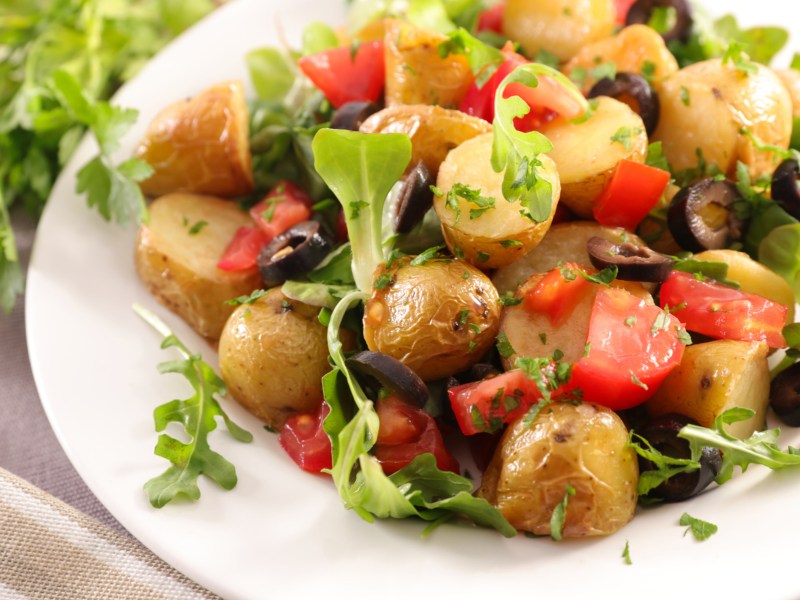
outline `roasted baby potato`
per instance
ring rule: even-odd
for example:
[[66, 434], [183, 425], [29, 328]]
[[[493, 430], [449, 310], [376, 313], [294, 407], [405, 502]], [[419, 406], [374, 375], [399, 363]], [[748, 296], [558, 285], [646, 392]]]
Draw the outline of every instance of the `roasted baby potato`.
[[410, 265], [408, 259], [395, 260], [388, 270], [383, 266], [377, 271], [372, 295], [365, 307], [364, 322], [364, 337], [369, 348], [389, 355], [401, 361], [426, 381], [443, 378], [464, 370], [478, 361], [487, 350], [494, 344], [499, 325], [500, 307], [498, 294], [491, 282], [482, 272], [463, 261], [450, 259], [431, 259], [419, 265]]
[[789, 94], [792, 105], [792, 115], [796, 118], [800, 117], [800, 71], [792, 68], [788, 69], [776, 69], [775, 72], [784, 84]]
[[769, 396], [770, 380], [767, 360], [768, 348], [767, 343], [730, 340], [717, 340], [686, 347], [680, 365], [668, 375], [656, 393], [645, 404], [649, 414], [679, 413], [692, 418], [702, 426], [709, 427], [722, 412], [733, 407], [749, 408], [756, 414], [750, 419], [727, 426], [726, 430], [733, 436], [741, 438], [749, 437], [753, 432], [764, 428]]
[[628, 431], [614, 411], [595, 404], [555, 402], [540, 411], [530, 427], [521, 419], [510, 425], [504, 434], [486, 471], [477, 494], [496, 506], [515, 529], [542, 535], [551, 534], [551, 519], [554, 510], [564, 499], [569, 485], [576, 493], [569, 496], [562, 531], [564, 538], [606, 535], [617, 531], [633, 518], [637, 502], [638, 468], [636, 453], [628, 444]]
[[150, 125], [145, 136], [136, 149], [136, 155], [152, 166], [155, 172], [139, 185], [146, 195], [157, 196], [174, 192], [188, 192], [226, 197], [234, 197], [248, 193], [253, 189], [252, 162], [249, 145], [249, 118], [241, 82], [228, 82], [216, 85], [192, 98], [178, 101], [161, 111]]
[[695, 255], [694, 258], [698, 260], [723, 262], [728, 265], [727, 279], [739, 284], [742, 291], [758, 295], [788, 307], [786, 324], [794, 322], [795, 301], [792, 289], [786, 280], [765, 266], [749, 257], [746, 253], [725, 249], [719, 250], [708, 250]]
[[599, 97], [596, 109], [586, 121], [577, 123], [559, 117], [539, 129], [552, 143], [554, 148], [548, 155], [555, 162], [561, 182], [561, 200], [573, 213], [582, 218], [592, 218], [592, 205], [600, 195], [613, 174], [616, 166], [623, 159], [643, 163], [646, 157], [648, 140], [642, 120], [628, 105], [608, 97]]
[[616, 12], [612, 0], [508, 0], [503, 16], [502, 29], [505, 36], [520, 43], [526, 55], [535, 56], [541, 49], [556, 55], [562, 61], [569, 60], [586, 44], [611, 36], [614, 31]]
[[386, 73], [385, 102], [387, 106], [399, 104], [426, 104], [457, 108], [474, 79], [473, 75], [466, 57], [462, 54], [452, 54], [443, 58], [439, 52], [439, 45], [448, 38], [436, 32], [420, 29], [406, 21], [396, 20], [385, 20], [385, 59]]
[[274, 288], [252, 304], [239, 306], [227, 321], [219, 343], [220, 371], [231, 395], [250, 412], [273, 428], [280, 429], [291, 414], [314, 411], [323, 399], [321, 377], [330, 370], [325, 328], [318, 320], [319, 309], [287, 298], [281, 292], [279, 288]]
[[651, 80], [655, 86], [678, 70], [677, 61], [669, 50], [660, 34], [650, 27], [637, 24], [626, 27], [613, 36], [583, 46], [564, 68], [565, 73], [569, 75], [574, 73], [576, 69], [581, 69], [587, 74], [581, 85], [581, 90], [587, 93], [598, 80], [590, 74], [594, 68], [603, 63], [614, 63], [617, 72], [642, 74], [646, 63], [652, 65]]
[[745, 73], [735, 67], [734, 63], [723, 64], [720, 59], [712, 59], [683, 68], [662, 84], [659, 93], [661, 110], [659, 125], [653, 136], [654, 140], [662, 140], [665, 156], [674, 170], [682, 170], [697, 167], [699, 152], [708, 165], [716, 165], [725, 174], [734, 176], [737, 160], [747, 165], [753, 178], [771, 174], [776, 165], [776, 158], [772, 152], [757, 150], [753, 140], [740, 130], [745, 127], [762, 144], [788, 148], [792, 127], [792, 103], [786, 88], [776, 74], [768, 68], [754, 63], [755, 72]]
[[573, 221], [552, 225], [539, 244], [529, 253], [505, 267], [497, 270], [492, 279], [499, 293], [512, 292], [534, 274], [546, 272], [563, 263], [574, 263], [584, 265], [591, 265], [587, 248], [587, 243], [590, 237], [600, 237], [615, 243], [629, 242], [642, 246], [646, 245], [639, 237], [621, 228], [606, 227], [592, 221]]
[[435, 177], [449, 151], [467, 140], [492, 130], [491, 125], [482, 119], [467, 115], [459, 111], [446, 109], [437, 106], [419, 105], [397, 105], [379, 111], [371, 116], [361, 125], [360, 130], [365, 133], [404, 133], [410, 136], [412, 144], [412, 158], [409, 165], [415, 165], [421, 159]]
[[188, 194], [171, 194], [155, 200], [149, 208], [150, 222], [140, 227], [135, 245], [135, 265], [140, 278], [159, 301], [181, 317], [199, 334], [211, 340], [217, 340], [233, 308], [225, 303], [229, 299], [248, 294], [260, 287], [262, 281], [257, 269], [236, 272], [217, 269], [216, 264], [239, 227], [253, 225], [250, 217], [235, 204], [218, 198]]
[[[506, 202], [502, 190], [503, 173], [496, 173], [491, 167], [492, 134], [488, 133], [468, 140], [450, 152], [440, 168], [437, 185], [443, 194], [434, 197], [434, 208], [441, 222], [444, 239], [453, 254], [483, 269], [502, 267], [523, 256], [537, 245], [549, 228], [560, 196], [561, 189], [554, 162], [547, 155], [540, 155], [539, 176], [551, 183], [552, 189], [551, 214], [545, 221], [538, 223], [520, 213], [521, 209], [519, 202]], [[449, 191], [457, 186], [467, 186], [470, 190], [479, 191], [481, 197], [491, 200], [493, 206], [482, 210], [481, 205], [467, 199], [468, 192], [456, 195], [457, 211], [447, 198]]]

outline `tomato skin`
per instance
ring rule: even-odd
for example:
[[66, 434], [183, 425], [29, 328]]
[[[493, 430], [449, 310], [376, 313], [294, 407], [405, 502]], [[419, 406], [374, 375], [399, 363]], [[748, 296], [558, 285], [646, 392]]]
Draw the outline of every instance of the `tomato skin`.
[[332, 450], [330, 440], [323, 428], [324, 420], [330, 412], [330, 408], [326, 402], [322, 402], [317, 412], [294, 415], [287, 420], [279, 435], [279, 442], [281, 446], [299, 467], [308, 472], [319, 473], [324, 469], [332, 469]]
[[504, 2], [498, 2], [498, 3], [480, 13], [478, 17], [476, 28], [476, 32], [487, 31], [492, 31], [499, 34], [502, 34], [502, 24], [503, 16], [506, 6]]
[[496, 431], [503, 424], [509, 423], [524, 415], [530, 407], [541, 398], [541, 394], [533, 381], [520, 370], [512, 370], [489, 379], [453, 387], [448, 390], [450, 402], [461, 432], [466, 435]]
[[[579, 303], [591, 289], [591, 283], [576, 271], [581, 270], [590, 273], [594, 273], [595, 269], [586, 269], [573, 263], [567, 263], [561, 268], [557, 268], [550, 271], [526, 294], [523, 300], [523, 307], [530, 312], [548, 315], [551, 323], [555, 326], [562, 324], [572, 313]], [[571, 280], [563, 277], [566, 272], [571, 272], [575, 276]]]
[[782, 331], [787, 315], [787, 307], [757, 295], [748, 293], [711, 281], [700, 281], [692, 274], [674, 271], [660, 289], [660, 306], [670, 306], [672, 313], [686, 325], [687, 329], [718, 339], [730, 339], [748, 341], [766, 341], [771, 348], [786, 348], [786, 343]]
[[637, 406], [653, 395], [668, 374], [680, 363], [685, 348], [678, 335], [681, 325], [675, 316], [669, 314], [622, 289], [614, 288], [602, 288], [596, 295], [590, 319], [587, 341], [589, 345], [588, 354], [573, 365], [571, 378], [563, 392], [569, 393], [577, 389], [581, 391], [583, 400], [603, 405], [613, 410], [620, 410]]
[[240, 271], [256, 268], [256, 260], [261, 250], [272, 239], [258, 227], [240, 227], [226, 248], [216, 266], [221, 270], [230, 271]]
[[377, 401], [376, 409], [381, 423], [377, 442], [375, 446], [375, 456], [381, 464], [385, 474], [389, 475], [405, 467], [419, 454], [431, 453], [435, 457], [438, 468], [444, 471], [460, 472], [459, 464], [446, 449], [443, 438], [435, 421], [428, 413], [393, 396]]
[[616, 11], [616, 22], [621, 25], [625, 26], [627, 14], [630, 9], [630, 7], [634, 4], [636, 0], [614, 0]]
[[311, 208], [313, 201], [307, 193], [289, 180], [283, 180], [277, 184], [264, 198], [250, 209], [250, 216], [259, 228], [272, 239], [295, 225], [308, 220], [311, 216]]
[[497, 89], [501, 83], [516, 67], [529, 62], [522, 56], [515, 53], [508, 44], [503, 51], [507, 58], [498, 68], [492, 76], [479, 88], [477, 83], [473, 82], [468, 89], [459, 107], [461, 111], [467, 114], [481, 118], [491, 123], [494, 119], [494, 102]]
[[666, 171], [624, 159], [617, 166], [611, 179], [593, 207], [594, 218], [602, 225], [610, 227], [622, 227], [633, 232], [639, 224], [657, 204], [669, 182], [670, 174]]
[[348, 102], [357, 101], [376, 102], [383, 91], [385, 77], [384, 54], [384, 41], [373, 41], [360, 44], [353, 57], [351, 47], [338, 47], [300, 58], [297, 64], [302, 72], [320, 89], [336, 109]]

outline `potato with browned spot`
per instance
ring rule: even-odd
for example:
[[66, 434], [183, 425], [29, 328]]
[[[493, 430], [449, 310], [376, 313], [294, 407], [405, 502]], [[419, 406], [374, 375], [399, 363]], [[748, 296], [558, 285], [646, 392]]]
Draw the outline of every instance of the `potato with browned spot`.
[[[486, 471], [477, 494], [497, 507], [515, 529], [539, 535], [562, 535], [567, 538], [607, 535], [617, 531], [633, 518], [637, 503], [638, 467], [636, 453], [628, 442], [628, 431], [618, 416], [610, 409], [591, 403], [556, 401], [540, 411], [530, 425], [522, 418], [511, 424], [504, 434]], [[553, 511], [567, 498], [565, 515], [560, 533], [551, 530]]]
[[365, 307], [364, 322], [364, 337], [369, 348], [389, 355], [402, 362], [427, 381], [443, 378], [465, 370], [478, 361], [494, 344], [499, 325], [500, 307], [498, 294], [488, 277], [466, 262], [452, 259], [434, 258], [419, 264], [412, 264], [408, 258], [395, 260], [387, 270], [385, 264], [376, 271], [372, 295]]
[[149, 222], [141, 226], [138, 232], [135, 249], [135, 264], [138, 275], [156, 298], [186, 321], [199, 334], [211, 340], [217, 340], [233, 308], [225, 302], [239, 296], [249, 294], [263, 283], [261, 277], [255, 268], [242, 271], [223, 271], [216, 266], [238, 228], [253, 225], [249, 215], [233, 202], [212, 197], [189, 194], [171, 194], [155, 200], [149, 207]]
[[409, 164], [413, 166], [421, 159], [435, 177], [441, 164], [451, 150], [466, 141], [484, 133], [491, 132], [492, 128], [488, 122], [455, 110], [446, 109], [438, 106], [420, 105], [396, 105], [384, 109], [370, 116], [360, 127], [360, 131], [366, 133], [403, 133], [410, 137], [412, 144], [412, 158]]
[[150, 124], [145, 136], [136, 149], [136, 155], [146, 161], [154, 170], [152, 175], [140, 184], [142, 191], [151, 197], [174, 192], [190, 192], [231, 198], [249, 193], [253, 187], [252, 164], [249, 143], [249, 117], [241, 82], [235, 81], [218, 84], [190, 98], [175, 102], [160, 112]]
[[273, 288], [265, 295], [252, 303], [239, 306], [229, 319], [221, 336], [219, 346], [220, 371], [231, 395], [250, 412], [274, 429], [280, 429], [289, 416], [315, 410], [323, 399], [321, 379], [330, 369], [325, 327], [318, 321], [319, 309], [285, 297], [278, 288]]

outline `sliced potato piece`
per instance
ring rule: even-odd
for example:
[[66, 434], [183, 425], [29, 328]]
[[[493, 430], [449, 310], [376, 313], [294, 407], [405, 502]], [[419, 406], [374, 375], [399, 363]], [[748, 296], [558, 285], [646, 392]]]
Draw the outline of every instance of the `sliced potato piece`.
[[386, 108], [372, 115], [361, 125], [360, 130], [366, 133], [404, 133], [410, 136], [412, 144], [412, 157], [410, 167], [422, 160], [435, 177], [439, 169], [449, 151], [467, 140], [492, 130], [491, 125], [482, 119], [468, 115], [459, 111], [446, 109], [437, 106], [421, 105], [399, 105]]
[[534, 56], [543, 49], [555, 55], [562, 61], [570, 60], [584, 45], [611, 36], [614, 32], [616, 12], [612, 0], [508, 0], [503, 16], [502, 31], [507, 37], [520, 43], [527, 56]]
[[199, 334], [211, 340], [217, 340], [233, 308], [225, 304], [227, 300], [250, 293], [263, 283], [257, 270], [231, 272], [218, 269], [216, 264], [239, 227], [252, 225], [252, 219], [235, 204], [218, 198], [188, 194], [171, 194], [158, 199], [150, 205], [150, 222], [139, 229], [135, 251], [135, 265], [140, 278], [159, 301], [181, 317]]
[[[502, 267], [509, 264], [535, 247], [549, 228], [560, 196], [560, 183], [553, 161], [546, 155], [538, 156], [542, 163], [537, 175], [551, 183], [552, 189], [551, 213], [545, 221], [538, 223], [521, 214], [520, 203], [505, 201], [502, 190], [503, 174], [494, 172], [491, 165], [493, 133], [486, 133], [465, 142], [450, 152], [440, 168], [437, 185], [443, 193], [434, 197], [434, 208], [441, 222], [444, 239], [451, 252], [482, 269]], [[447, 202], [448, 192], [458, 184], [467, 186], [472, 190], [478, 190], [481, 196], [493, 200], [493, 206], [482, 210], [480, 205], [469, 201], [461, 196], [456, 196], [457, 210]]]
[[697, 167], [699, 151], [708, 165], [716, 165], [727, 175], [734, 176], [737, 160], [747, 165], [753, 178], [771, 174], [776, 164], [776, 158], [772, 152], [757, 150], [752, 140], [741, 132], [741, 128], [747, 128], [760, 143], [787, 149], [790, 140], [792, 125], [792, 103], [786, 88], [778, 77], [768, 68], [754, 63], [755, 72], [747, 74], [736, 68], [733, 63], [725, 64], [718, 58], [694, 64], [679, 71], [663, 84], [659, 91], [661, 108], [659, 125], [652, 139], [662, 141], [665, 155], [673, 169], [682, 170]]
[[425, 104], [449, 107], [457, 107], [465, 95], [474, 78], [466, 57], [462, 54], [452, 54], [442, 59], [437, 47], [448, 38], [436, 32], [419, 29], [407, 21], [395, 20], [385, 20], [385, 53], [386, 75], [385, 100], [387, 106], [399, 104]]
[[513, 292], [520, 284], [525, 282], [531, 275], [548, 271], [563, 263], [573, 263], [590, 266], [591, 264], [587, 249], [588, 238], [597, 236], [615, 243], [629, 242], [642, 246], [646, 245], [639, 237], [621, 228], [605, 227], [593, 221], [573, 221], [552, 225], [539, 244], [534, 249], [518, 260], [496, 271], [492, 280], [500, 293]]
[[718, 250], [708, 250], [695, 255], [696, 260], [723, 262], [728, 265], [727, 278], [739, 284], [742, 291], [758, 295], [788, 307], [786, 324], [794, 322], [795, 302], [793, 291], [785, 279], [760, 263], [750, 258], [746, 253], [725, 249]]
[[279, 288], [274, 288], [252, 304], [238, 307], [226, 324], [219, 343], [220, 371], [231, 395], [249, 411], [275, 429], [280, 429], [288, 417], [294, 414], [314, 411], [323, 399], [321, 377], [330, 370], [325, 328], [318, 321], [319, 309], [284, 297]]
[[591, 71], [600, 64], [609, 62], [615, 64], [617, 72], [643, 74], [646, 64], [651, 71], [648, 76], [655, 87], [678, 70], [678, 62], [666, 46], [662, 37], [653, 29], [645, 25], [635, 24], [624, 28], [612, 37], [596, 41], [583, 47], [563, 69], [568, 76], [578, 69], [582, 69], [587, 75], [580, 86], [583, 92], [587, 93], [598, 80], [591, 75]]
[[748, 438], [753, 432], [764, 428], [769, 396], [770, 379], [767, 360], [768, 346], [763, 342], [750, 342], [731, 340], [717, 340], [690, 346], [686, 348], [680, 365], [668, 375], [657, 392], [644, 404], [651, 416], [674, 412], [693, 418], [702, 426], [709, 427], [718, 416], [726, 410], [734, 407], [749, 408], [756, 413], [751, 419], [727, 426], [727, 432], [738, 438]]
[[150, 196], [158, 196], [174, 192], [188, 192], [227, 197], [241, 196], [253, 189], [252, 162], [249, 145], [249, 117], [241, 82], [235, 81], [218, 84], [193, 97], [173, 103], [156, 116], [135, 153], [154, 168], [152, 176], [140, 184], [143, 192]]
[[520, 418], [506, 430], [484, 476], [477, 494], [496, 506], [514, 528], [540, 535], [551, 535], [551, 518], [556, 507], [563, 501], [569, 485], [576, 491], [568, 499], [562, 531], [564, 539], [611, 534], [633, 519], [637, 501], [638, 467], [636, 453], [628, 443], [628, 431], [620, 419], [613, 411], [595, 404], [555, 402], [540, 412], [530, 426]]
[[592, 218], [592, 205], [600, 195], [613, 174], [616, 166], [623, 159], [643, 163], [647, 154], [648, 140], [642, 120], [630, 107], [623, 103], [608, 97], [599, 97], [596, 110], [585, 122], [577, 123], [558, 118], [543, 126], [540, 130], [552, 143], [555, 148], [548, 154], [556, 164], [561, 182], [561, 201], [580, 218]]

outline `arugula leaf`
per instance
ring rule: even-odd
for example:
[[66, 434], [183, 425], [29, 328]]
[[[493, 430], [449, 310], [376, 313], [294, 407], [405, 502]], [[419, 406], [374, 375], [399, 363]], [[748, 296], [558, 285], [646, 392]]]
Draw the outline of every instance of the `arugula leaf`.
[[193, 354], [167, 327], [156, 315], [138, 305], [134, 305], [134, 311], [164, 337], [161, 348], [177, 348], [183, 358], [162, 363], [158, 366], [159, 372], [180, 374], [186, 378], [194, 390], [194, 395], [186, 400], [177, 399], [157, 407], [154, 412], [155, 430], [162, 433], [170, 423], [181, 423], [192, 440], [184, 443], [164, 433], [159, 436], [154, 453], [173, 463], [164, 473], [149, 480], [144, 488], [153, 507], [160, 508], [180, 496], [195, 500], [200, 498], [200, 491], [197, 482], [200, 475], [205, 475], [227, 490], [233, 489], [237, 482], [235, 467], [223, 457], [211, 449], [208, 443], [208, 434], [217, 427], [216, 417], [222, 418], [230, 434], [238, 441], [248, 443], [252, 441], [252, 435], [231, 421], [220, 405], [218, 399], [226, 395], [226, 384], [198, 354]]
[[542, 222], [549, 217], [552, 205], [552, 187], [550, 183], [537, 175], [537, 167], [541, 166], [538, 155], [552, 150], [552, 145], [546, 137], [535, 131], [527, 133], [518, 131], [513, 123], [515, 119], [526, 115], [530, 110], [528, 104], [518, 96], [504, 97], [505, 88], [512, 83], [519, 83], [535, 89], [538, 85], [538, 77], [544, 75], [553, 79], [586, 110], [589, 105], [578, 89], [561, 73], [544, 65], [534, 63], [519, 66], [502, 81], [495, 95], [495, 117], [493, 125], [492, 167], [497, 173], [504, 171], [502, 188], [505, 199], [511, 202], [519, 201], [522, 207], [521, 213], [535, 222]]
[[638, 455], [651, 463], [656, 468], [641, 472], [638, 484], [638, 495], [644, 496], [674, 475], [699, 469], [701, 465], [698, 461], [690, 459], [680, 459], [665, 455], [652, 446], [649, 441], [639, 435], [632, 430], [629, 435], [628, 445], [634, 449]]
[[781, 432], [778, 428], [755, 432], [749, 439], [741, 440], [730, 435], [724, 429], [725, 425], [747, 420], [755, 414], [753, 410], [742, 408], [733, 408], [724, 412], [716, 418], [711, 428], [707, 428], [695, 425], [685, 425], [677, 435], [689, 441], [693, 460], [698, 460], [704, 447], [719, 448], [722, 452], [722, 465], [719, 473], [715, 480], [719, 484], [725, 483], [732, 477], [734, 469], [737, 465], [744, 472], [750, 464], [759, 464], [777, 470], [800, 465], [800, 450], [789, 446], [785, 451], [780, 449], [776, 443]]
[[363, 291], [371, 290], [373, 270], [384, 260], [383, 241], [381, 236], [383, 207], [386, 198], [392, 187], [402, 175], [411, 158], [411, 142], [406, 134], [366, 134], [342, 130], [322, 129], [315, 135], [312, 145], [316, 169], [344, 208], [348, 208], [355, 203], [363, 207], [355, 214], [349, 210], [344, 210], [353, 256], [353, 274], [357, 287]]
[[691, 531], [692, 534], [697, 541], [704, 541], [719, 530], [718, 529], [717, 525], [696, 518], [684, 512], [681, 516], [678, 524], [682, 526], [688, 526], [683, 535]]

